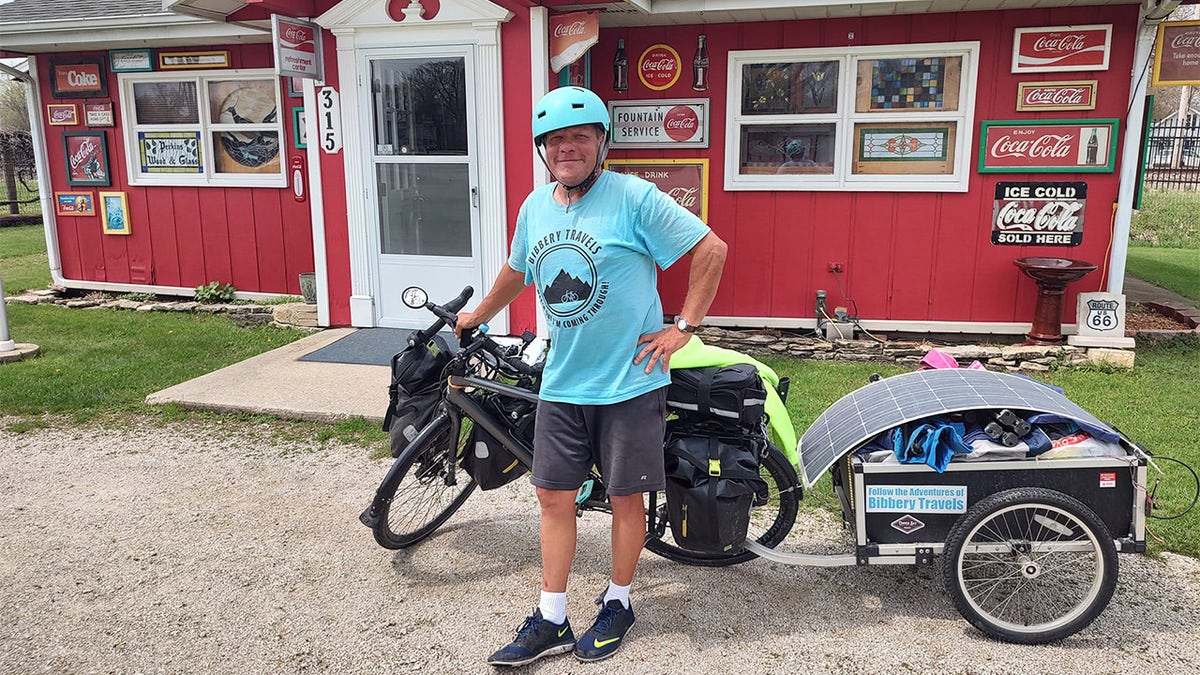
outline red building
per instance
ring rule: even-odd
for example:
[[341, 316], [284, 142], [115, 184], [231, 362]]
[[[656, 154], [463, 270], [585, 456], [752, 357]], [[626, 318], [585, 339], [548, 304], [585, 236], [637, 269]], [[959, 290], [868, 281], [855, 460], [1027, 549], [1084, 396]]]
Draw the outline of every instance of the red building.
[[[401, 305], [400, 290], [415, 283], [446, 299], [467, 284], [484, 289], [504, 263], [517, 209], [529, 190], [548, 179], [532, 148], [531, 103], [562, 80], [580, 80], [613, 105], [615, 168], [647, 173], [701, 214], [731, 246], [726, 273], [707, 323], [744, 326], [814, 327], [818, 290], [874, 331], [1021, 333], [1028, 329], [1037, 288], [1012, 263], [1018, 256], [1053, 256], [1091, 261], [1101, 268], [1070, 288], [1063, 322], [1072, 323], [1075, 292], [1120, 289], [1142, 132], [1144, 90], [1155, 25], [1177, 2], [1104, 1], [943, 0], [824, 2], [801, 0], [307, 0], [127, 0], [112, 3], [18, 0], [0, 6], [4, 56], [30, 56], [35, 133], [51, 263], [56, 283], [75, 288], [184, 294], [212, 280], [233, 284], [245, 298], [300, 293], [298, 275], [315, 272], [321, 325], [412, 327], [427, 320]], [[308, 19], [321, 26], [323, 81], [276, 76], [270, 19], [272, 13]], [[492, 328], [517, 333], [538, 324], [532, 293], [527, 292]], [[666, 311], [680, 306], [687, 273], [674, 269], [662, 275]], [[554, 74], [566, 51], [597, 40], [578, 61]]]

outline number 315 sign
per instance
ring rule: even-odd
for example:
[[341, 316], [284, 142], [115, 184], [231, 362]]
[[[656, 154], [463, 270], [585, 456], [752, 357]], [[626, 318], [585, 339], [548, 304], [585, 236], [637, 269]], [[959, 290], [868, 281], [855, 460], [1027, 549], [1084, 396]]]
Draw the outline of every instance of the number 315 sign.
[[321, 150], [328, 154], [336, 154], [342, 147], [342, 128], [340, 112], [340, 96], [334, 87], [321, 87], [317, 92], [318, 127]]

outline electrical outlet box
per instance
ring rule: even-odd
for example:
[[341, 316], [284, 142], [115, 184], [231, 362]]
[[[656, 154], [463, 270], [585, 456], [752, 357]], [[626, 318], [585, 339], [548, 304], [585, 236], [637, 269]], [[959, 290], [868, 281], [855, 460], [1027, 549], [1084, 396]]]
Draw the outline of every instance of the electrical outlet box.
[[845, 271], [845, 264], [840, 262], [828, 262], [828, 271], [832, 273], [840, 273]]

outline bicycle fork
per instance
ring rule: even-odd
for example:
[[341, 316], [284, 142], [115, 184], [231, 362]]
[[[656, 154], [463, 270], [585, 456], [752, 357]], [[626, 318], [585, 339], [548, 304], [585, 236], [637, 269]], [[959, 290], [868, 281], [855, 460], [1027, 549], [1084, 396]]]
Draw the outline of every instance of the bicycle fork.
[[[403, 478], [401, 467], [406, 464], [410, 454], [415, 448], [424, 447], [429, 438], [441, 432], [448, 426], [450, 419], [449, 413], [443, 411], [421, 430], [417, 437], [413, 439], [394, 461], [391, 467], [376, 491], [371, 504], [360, 514], [359, 519], [362, 524], [369, 528], [374, 528], [378, 522], [383, 506], [389, 504], [399, 482]], [[452, 470], [449, 475], [453, 475]]]

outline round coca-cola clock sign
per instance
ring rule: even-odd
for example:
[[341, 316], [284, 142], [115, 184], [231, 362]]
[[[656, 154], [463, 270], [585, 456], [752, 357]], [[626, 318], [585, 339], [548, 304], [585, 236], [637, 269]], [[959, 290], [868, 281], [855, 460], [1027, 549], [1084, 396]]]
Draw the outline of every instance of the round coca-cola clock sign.
[[643, 85], [652, 90], [659, 91], [665, 90], [674, 85], [681, 75], [681, 61], [677, 52], [667, 44], [654, 44], [643, 51], [638, 61], [638, 75]]

